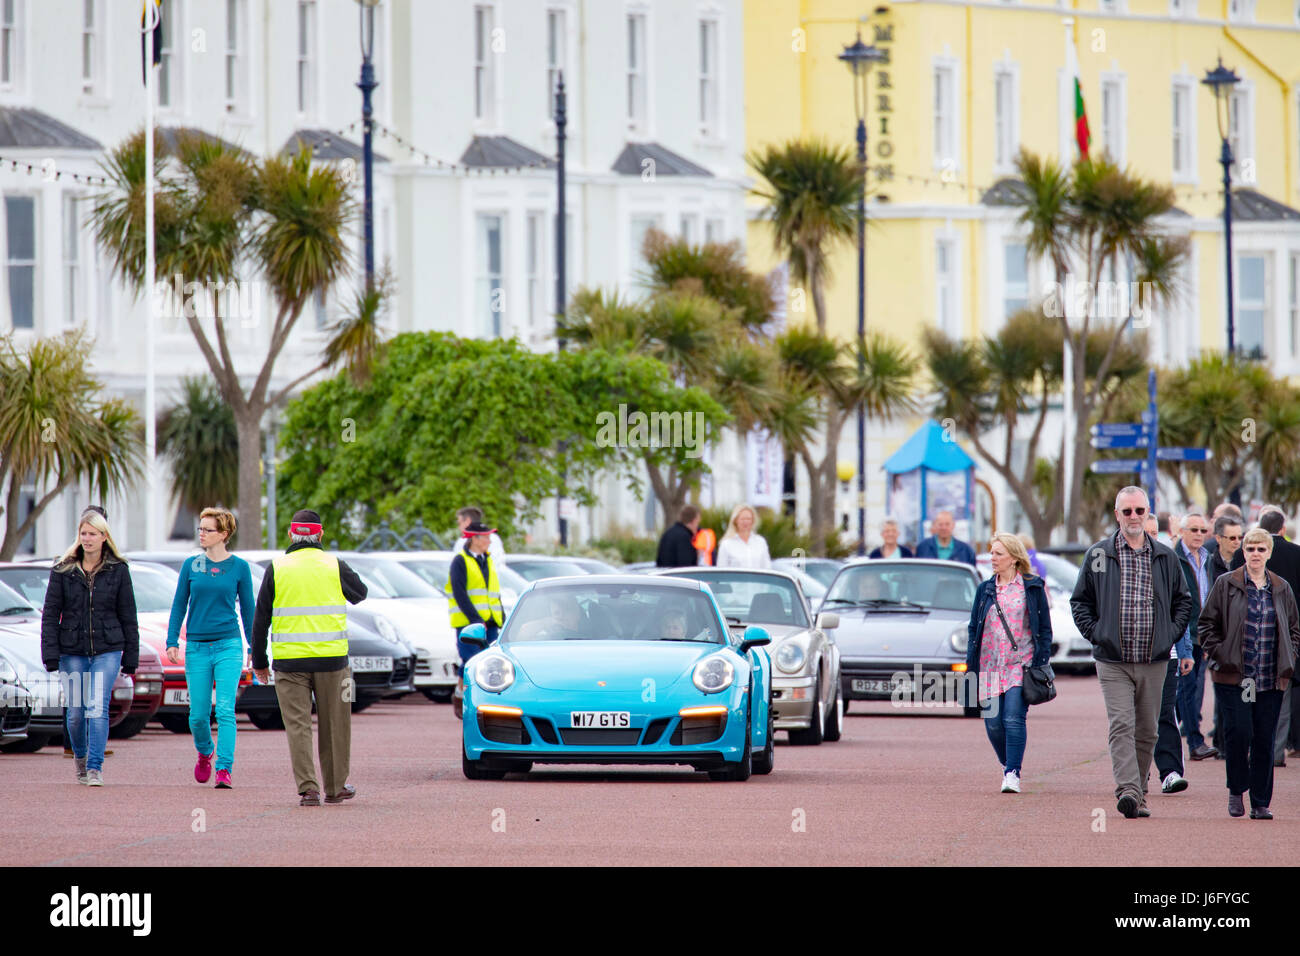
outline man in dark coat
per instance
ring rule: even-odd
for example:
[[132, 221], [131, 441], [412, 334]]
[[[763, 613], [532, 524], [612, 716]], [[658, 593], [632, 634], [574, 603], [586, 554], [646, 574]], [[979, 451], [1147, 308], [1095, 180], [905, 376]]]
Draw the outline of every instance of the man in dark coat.
[[677, 567], [696, 566], [700, 561], [693, 543], [694, 536], [698, 530], [700, 521], [700, 510], [694, 506], [688, 504], [683, 506], [679, 513], [677, 522], [667, 529], [660, 539], [656, 559], [656, 567]]
[[955, 523], [953, 514], [948, 511], [940, 511], [935, 514], [932, 524], [933, 535], [919, 542], [915, 551], [915, 557], [959, 561], [976, 567], [976, 555], [970, 544], [955, 538], [953, 534]]

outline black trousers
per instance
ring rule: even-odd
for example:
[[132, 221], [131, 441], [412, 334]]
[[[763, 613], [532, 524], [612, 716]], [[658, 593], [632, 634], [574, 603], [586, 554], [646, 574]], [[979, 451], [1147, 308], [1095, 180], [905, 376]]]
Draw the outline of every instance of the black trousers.
[[1183, 739], [1180, 734], [1176, 714], [1176, 698], [1178, 675], [1178, 660], [1170, 658], [1163, 686], [1156, 747], [1153, 756], [1161, 781], [1172, 772], [1184, 776], [1183, 748]]
[[1228, 790], [1233, 794], [1242, 794], [1249, 791], [1252, 808], [1270, 806], [1274, 774], [1273, 749], [1278, 717], [1283, 697], [1283, 690], [1258, 691], [1255, 701], [1244, 700], [1241, 686], [1215, 683], [1214, 688], [1217, 701], [1221, 704], [1223, 722], [1220, 728], [1226, 765]]

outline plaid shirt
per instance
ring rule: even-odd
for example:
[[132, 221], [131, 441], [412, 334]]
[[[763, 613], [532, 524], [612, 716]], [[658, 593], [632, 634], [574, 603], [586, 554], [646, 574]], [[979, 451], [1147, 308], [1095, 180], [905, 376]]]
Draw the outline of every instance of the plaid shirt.
[[1246, 578], [1248, 602], [1242, 646], [1243, 677], [1254, 681], [1256, 692], [1273, 690], [1276, 686], [1277, 656], [1277, 637], [1276, 614], [1271, 589], [1267, 580], [1264, 588], [1257, 587], [1247, 574]]
[[1153, 549], [1149, 538], [1144, 535], [1143, 545], [1135, 550], [1129, 546], [1121, 531], [1117, 531], [1115, 537], [1115, 549], [1120, 569], [1120, 643], [1124, 662], [1150, 663], [1154, 628], [1154, 600], [1152, 566]]

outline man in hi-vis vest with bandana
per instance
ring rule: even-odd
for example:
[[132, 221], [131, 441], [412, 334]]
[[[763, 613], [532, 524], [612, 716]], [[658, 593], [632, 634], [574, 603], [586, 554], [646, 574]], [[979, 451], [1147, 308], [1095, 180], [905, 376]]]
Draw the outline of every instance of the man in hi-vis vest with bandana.
[[[471, 623], [485, 624], [487, 643], [494, 643], [504, 619], [501, 591], [496, 568], [490, 554], [490, 543], [496, 531], [479, 522], [471, 522], [461, 533], [468, 540], [464, 548], [458, 550], [451, 560], [448, 579], [444, 588], [448, 601], [451, 625], [455, 631], [462, 672], [466, 661], [483, 648], [460, 641], [461, 631]], [[453, 712], [460, 717], [463, 697], [463, 677], [453, 696]]]
[[322, 528], [320, 516], [310, 509], [295, 512], [290, 527], [291, 546], [267, 568], [257, 599], [253, 630], [252, 665], [260, 682], [270, 681], [267, 640], [269, 630], [277, 696], [285, 728], [301, 806], [319, 806], [323, 802], [312, 750], [312, 703], [314, 695], [319, 723], [318, 749], [326, 803], [336, 804], [355, 796], [355, 788], [347, 784], [350, 756], [350, 718], [353, 693], [346, 630], [346, 601], [355, 604], [365, 599], [368, 590], [354, 570], [341, 560], [321, 549]]

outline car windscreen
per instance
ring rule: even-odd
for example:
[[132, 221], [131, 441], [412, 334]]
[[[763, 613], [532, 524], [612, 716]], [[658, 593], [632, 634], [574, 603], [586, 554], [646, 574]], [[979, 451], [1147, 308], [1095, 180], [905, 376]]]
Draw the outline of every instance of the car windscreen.
[[724, 616], [738, 619], [745, 624], [766, 624], [802, 627], [808, 627], [808, 620], [804, 605], [793, 582], [781, 577], [732, 571], [702, 571], [684, 576], [702, 581], [710, 587]]
[[914, 605], [927, 608], [969, 612], [973, 603], [977, 582], [975, 576], [962, 569], [911, 562], [861, 564], [843, 569], [824, 599], [823, 607], [828, 610], [859, 605], [863, 606]]
[[15, 597], [21, 596], [24, 603], [38, 609], [43, 607], [46, 589], [51, 572], [49, 568], [33, 565], [0, 569], [0, 583], [5, 589], [0, 592], [0, 612], [11, 604], [10, 597], [13, 591], [18, 593]]
[[510, 567], [530, 582], [546, 578], [558, 577], [585, 576], [591, 572], [576, 564], [564, 561], [530, 561], [526, 559], [510, 559]]
[[576, 585], [535, 589], [524, 594], [506, 624], [500, 639], [504, 643], [555, 640], [643, 640], [688, 641], [721, 644], [727, 642], [727, 636], [707, 595], [696, 589], [648, 585]]
[[[41, 589], [41, 596], [39, 602], [25, 597], [23, 593], [0, 580], [0, 616], [24, 614], [35, 610], [43, 605], [44, 586]], [[45, 575], [48, 579], [48, 571]]]
[[377, 597], [409, 598], [424, 597], [443, 597], [442, 593], [434, 590], [430, 584], [420, 577], [394, 560], [351, 556], [342, 559], [360, 575], [369, 589], [374, 581], [384, 593], [371, 595]]
[[169, 571], [143, 567], [133, 562], [129, 566], [137, 612], [170, 612], [175, 594], [179, 575]]

